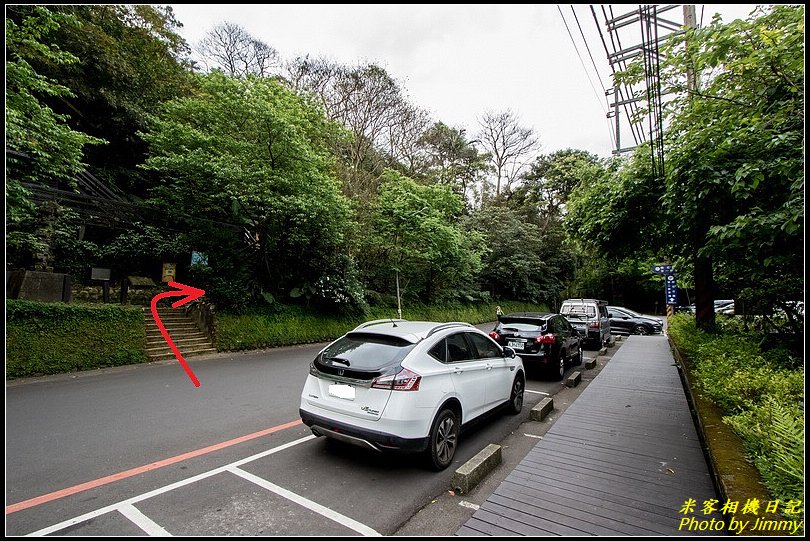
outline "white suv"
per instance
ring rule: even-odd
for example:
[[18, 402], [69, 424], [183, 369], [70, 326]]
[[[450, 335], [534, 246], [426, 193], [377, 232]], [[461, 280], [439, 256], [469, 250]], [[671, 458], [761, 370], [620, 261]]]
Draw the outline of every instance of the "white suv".
[[453, 460], [461, 426], [495, 408], [504, 405], [515, 415], [522, 409], [525, 378], [522, 360], [509, 348], [502, 348], [485, 333], [466, 323], [415, 322], [389, 319], [365, 323], [325, 347], [312, 362], [301, 396], [300, 413], [302, 420], [318, 436], [325, 436], [379, 451], [392, 450], [425, 453], [432, 467], [438, 470], [446, 468]]

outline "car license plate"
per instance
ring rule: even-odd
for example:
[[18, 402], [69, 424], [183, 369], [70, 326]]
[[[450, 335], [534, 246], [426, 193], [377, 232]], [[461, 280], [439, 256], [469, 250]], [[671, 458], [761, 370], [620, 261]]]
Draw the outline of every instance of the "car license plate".
[[508, 347], [510, 347], [514, 349], [521, 349], [521, 351], [524, 347], [524, 342], [522, 341], [508, 341], [507, 343]]
[[339, 398], [347, 400], [355, 400], [355, 388], [351, 386], [347, 385], [331, 384], [328, 391], [330, 395]]

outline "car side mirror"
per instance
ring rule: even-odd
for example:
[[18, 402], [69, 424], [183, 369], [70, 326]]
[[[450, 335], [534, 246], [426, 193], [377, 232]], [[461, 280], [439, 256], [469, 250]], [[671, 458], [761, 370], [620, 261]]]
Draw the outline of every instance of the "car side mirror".
[[515, 358], [516, 354], [515, 350], [508, 346], [503, 348], [503, 354], [504, 358]]
[[612, 313], [608, 313], [608, 317], [610, 318], [614, 318], [614, 314]]

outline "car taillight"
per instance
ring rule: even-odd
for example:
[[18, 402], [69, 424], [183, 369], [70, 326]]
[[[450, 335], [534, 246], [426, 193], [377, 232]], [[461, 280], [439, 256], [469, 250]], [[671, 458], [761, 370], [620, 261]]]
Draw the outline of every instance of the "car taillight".
[[493, 331], [489, 333], [489, 335], [490, 337], [497, 341], [500, 341], [501, 337], [501, 335], [495, 331]]
[[556, 338], [555, 336], [550, 334], [545, 334], [547, 335], [542, 335], [535, 338], [535, 343], [544, 344], [552, 344], [556, 343]]
[[592, 321], [589, 325], [590, 328], [594, 328], [595, 329], [599, 327], [599, 322], [595, 321], [593, 323]]
[[421, 376], [407, 369], [403, 368], [400, 372], [394, 375], [381, 376], [373, 380], [371, 387], [373, 388], [400, 391], [418, 391], [421, 378]]

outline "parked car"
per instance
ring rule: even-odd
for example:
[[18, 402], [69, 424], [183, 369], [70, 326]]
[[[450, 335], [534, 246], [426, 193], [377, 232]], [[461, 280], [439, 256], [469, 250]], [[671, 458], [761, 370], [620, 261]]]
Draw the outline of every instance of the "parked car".
[[608, 306], [607, 308], [611, 326], [611, 333], [626, 335], [635, 334], [641, 335], [658, 334], [663, 333], [663, 321], [658, 318], [654, 318], [643, 315], [623, 307], [613, 306]]
[[489, 335], [501, 346], [512, 348], [521, 358], [526, 368], [533, 366], [540, 367], [557, 380], [562, 380], [567, 364], [581, 365], [583, 359], [582, 346], [582, 335], [560, 314], [533, 312], [522, 312], [501, 316], [495, 328]]
[[389, 319], [364, 323], [324, 348], [312, 362], [301, 396], [299, 412], [304, 423], [318, 436], [324, 436], [378, 451], [387, 450], [424, 453], [432, 467], [438, 470], [446, 468], [453, 460], [461, 428], [489, 411], [504, 405], [513, 415], [521, 412], [525, 385], [525, 372], [522, 362], [513, 349], [501, 347], [484, 332], [466, 323], [415, 322]]
[[572, 326], [582, 334], [586, 342], [593, 346], [598, 347], [609, 342], [611, 330], [607, 309], [607, 301], [595, 299], [566, 299], [561, 305], [559, 312], [568, 319]]
[[[715, 314], [734, 315], [735, 313], [735, 305], [734, 300], [716, 300], [713, 302], [714, 306], [714, 310]], [[696, 304], [693, 303], [688, 306], [679, 307], [675, 310], [679, 312], [695, 314], [696, 312]]]

